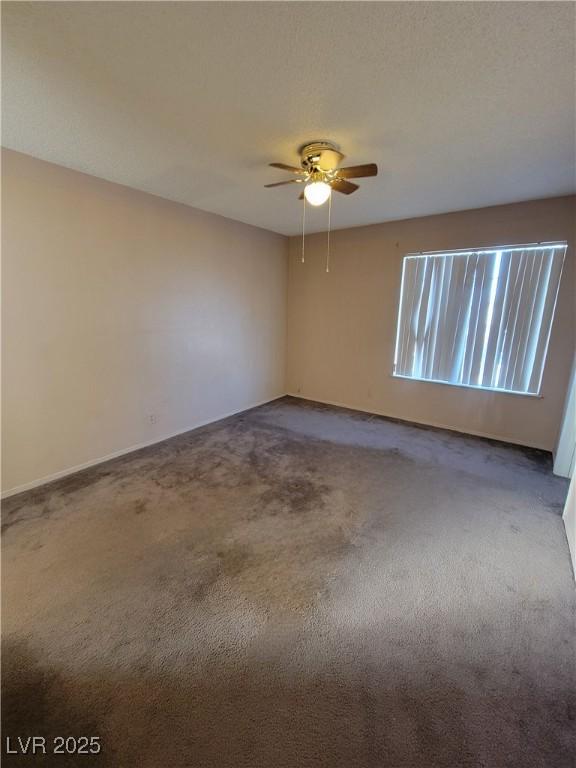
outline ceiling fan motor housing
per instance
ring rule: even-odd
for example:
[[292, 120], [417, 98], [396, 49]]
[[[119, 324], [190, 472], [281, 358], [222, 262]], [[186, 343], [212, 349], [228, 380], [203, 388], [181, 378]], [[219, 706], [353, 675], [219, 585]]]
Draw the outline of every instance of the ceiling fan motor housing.
[[317, 171], [319, 170], [325, 172], [335, 171], [344, 156], [334, 143], [327, 141], [318, 141], [304, 145], [300, 148], [301, 162], [303, 168], [309, 172]]

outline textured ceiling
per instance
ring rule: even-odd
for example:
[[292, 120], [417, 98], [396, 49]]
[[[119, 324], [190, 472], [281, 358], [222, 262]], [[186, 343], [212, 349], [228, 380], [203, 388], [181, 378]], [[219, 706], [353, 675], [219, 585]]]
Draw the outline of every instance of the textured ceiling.
[[[377, 161], [381, 175], [361, 182], [361, 188], [353, 197], [335, 196], [332, 221], [337, 228], [569, 193], [575, 190], [574, 3], [559, 2], [364, 3], [76, 2], [3, 3], [3, 145], [24, 153], [285, 234], [299, 232], [301, 211], [295, 186], [266, 190], [263, 185], [286, 177], [266, 165], [271, 161], [296, 162], [296, 147], [308, 140], [328, 138], [340, 144], [350, 164]], [[310, 230], [325, 229], [326, 206], [310, 216]]]

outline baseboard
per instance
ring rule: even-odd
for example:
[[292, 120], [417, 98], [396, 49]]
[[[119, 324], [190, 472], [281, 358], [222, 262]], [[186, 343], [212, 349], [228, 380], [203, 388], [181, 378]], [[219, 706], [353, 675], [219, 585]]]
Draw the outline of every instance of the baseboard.
[[272, 398], [261, 401], [234, 411], [228, 412], [213, 419], [209, 419], [197, 423], [184, 429], [124, 448], [93, 460], [71, 467], [1, 492], [0, 498], [5, 499], [23, 492], [37, 488], [57, 480], [142, 449], [208, 425], [213, 424], [257, 407], [273, 402], [287, 395], [283, 394]]
[[[470, 430], [464, 431], [442, 423], [430, 421], [421, 421], [415, 422], [393, 413], [375, 410], [371, 411], [342, 402], [309, 397], [293, 392], [289, 392], [272, 398], [260, 401], [243, 408], [225, 413], [213, 419], [209, 419], [199, 422], [192, 426], [141, 443], [135, 444], [98, 458], [60, 471], [1, 492], [0, 498], [5, 499], [23, 492], [37, 488], [49, 483], [84, 470], [186, 433], [239, 414], [282, 398], [288, 396], [308, 401], [347, 409], [363, 413], [372, 414], [405, 422], [443, 429], [461, 434], [481, 437], [526, 447], [525, 444], [515, 442], [495, 434]], [[550, 452], [548, 448], [538, 445], [530, 445], [529, 447]]]
[[308, 397], [298, 393], [288, 392], [288, 396], [312, 402], [344, 408], [362, 413], [371, 414], [400, 421], [405, 423], [432, 427], [449, 431], [459, 434], [485, 438], [501, 442], [519, 446], [533, 448], [551, 453], [550, 449], [541, 445], [529, 445], [511, 440], [495, 434], [471, 430], [465, 431], [443, 423], [430, 421], [415, 421], [393, 413], [376, 410], [367, 410], [367, 409], [341, 402]]

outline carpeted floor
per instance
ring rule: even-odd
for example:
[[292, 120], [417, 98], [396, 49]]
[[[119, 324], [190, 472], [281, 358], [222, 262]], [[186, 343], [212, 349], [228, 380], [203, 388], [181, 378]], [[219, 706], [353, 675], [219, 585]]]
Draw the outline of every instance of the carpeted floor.
[[144, 768], [574, 768], [574, 613], [576, 597], [561, 513], [567, 483], [553, 476], [547, 454], [287, 398], [6, 501], [3, 510], [3, 735], [100, 736], [104, 750], [96, 758], [59, 755], [6, 759], [6, 764]]

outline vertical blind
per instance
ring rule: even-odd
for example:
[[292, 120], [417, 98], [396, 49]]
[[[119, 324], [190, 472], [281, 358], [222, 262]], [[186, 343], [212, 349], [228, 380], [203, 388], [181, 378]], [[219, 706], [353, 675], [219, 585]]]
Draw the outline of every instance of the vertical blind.
[[394, 374], [398, 376], [523, 393], [538, 394], [542, 376], [566, 246], [561, 244], [411, 255], [404, 257], [394, 365]]

